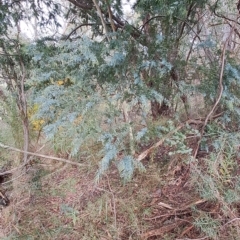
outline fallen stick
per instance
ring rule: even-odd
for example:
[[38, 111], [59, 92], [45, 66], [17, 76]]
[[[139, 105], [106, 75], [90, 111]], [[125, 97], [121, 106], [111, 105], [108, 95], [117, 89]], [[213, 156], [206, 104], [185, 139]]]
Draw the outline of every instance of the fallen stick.
[[142, 160], [148, 155], [149, 155], [149, 153], [164, 143], [164, 141], [174, 134], [174, 133], [178, 131], [186, 125], [184, 124], [180, 124], [180, 125], [170, 132], [164, 137], [159, 141], [156, 143], [151, 147], [140, 154], [136, 159], [137, 161], [141, 161]]
[[[82, 164], [75, 162], [65, 159], [56, 157], [50, 156], [45, 155], [31, 152], [26, 152], [20, 149], [5, 145], [1, 143], [0, 142], [0, 147], [2, 148], [11, 150], [16, 152], [27, 153], [28, 155], [37, 156], [37, 157], [49, 159], [58, 161], [63, 162], [69, 164], [80, 166], [84, 166], [84, 164]], [[1, 176], [1, 172], [0, 174]]]
[[192, 222], [192, 217], [191, 217], [184, 219], [180, 219], [173, 223], [168, 225], [165, 225], [161, 227], [158, 229], [151, 230], [142, 234], [141, 237], [142, 240], [146, 240], [151, 237], [156, 236], [162, 236], [167, 233], [173, 230], [186, 224], [187, 221], [189, 223], [191, 220]]

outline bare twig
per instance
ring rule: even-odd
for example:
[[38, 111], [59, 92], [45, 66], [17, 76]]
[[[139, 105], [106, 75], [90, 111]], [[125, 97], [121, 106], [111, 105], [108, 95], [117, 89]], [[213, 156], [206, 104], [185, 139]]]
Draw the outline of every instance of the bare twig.
[[[153, 150], [162, 145], [165, 141], [166, 140], [170, 137], [175, 133], [181, 129], [188, 124], [202, 124], [204, 125], [203, 121], [200, 119], [190, 119], [183, 123], [182, 123], [175, 128], [175, 129], [171, 131], [160, 140], [151, 147], [144, 151], [139, 155], [136, 158], [137, 161], [141, 161], [142, 160], [150, 154]], [[222, 113], [215, 115], [214, 118], [219, 117]], [[209, 120], [208, 118], [207, 123]], [[206, 122], [206, 119], [205, 120]]]
[[181, 38], [183, 34], [184, 29], [186, 25], [186, 21], [187, 21], [191, 13], [193, 8], [195, 7], [196, 3], [194, 3], [192, 2], [189, 7], [188, 10], [187, 14], [186, 19], [182, 24], [179, 36], [177, 41], [179, 41]]
[[[27, 164], [32, 160], [33, 156], [32, 156], [28, 158], [27, 163], [25, 163], [17, 167], [7, 171], [3, 172], [0, 173], [0, 176], [4, 176], [12, 173], [26, 166], [26, 164]], [[19, 178], [23, 175], [24, 175], [24, 172], [22, 173], [15, 178], [10, 180], [3, 183], [1, 184], [4, 185], [15, 180]], [[38, 152], [42, 150], [45, 146], [44, 144], [43, 146], [39, 148], [36, 152]]]
[[182, 237], [192, 229], [194, 228], [194, 225], [192, 225], [190, 226], [185, 229], [184, 230], [181, 234], [180, 237]]
[[232, 28], [227, 39], [226, 40], [223, 47], [221, 58], [221, 64], [219, 80], [219, 90], [217, 98], [212, 108], [205, 119], [201, 132], [201, 135], [194, 153], [194, 158], [196, 158], [200, 145], [205, 129], [206, 126], [211, 116], [214, 112], [221, 99], [223, 91], [223, 76], [225, 64], [226, 52], [226, 48], [234, 30], [234, 28]]
[[213, 9], [213, 11], [214, 15], [218, 17], [232, 22], [236, 25], [236, 24], [239, 25], [240, 25], [240, 24], [237, 20], [229, 18], [216, 12], [217, 5], [219, 0], [217, 0], [214, 5], [215, 5]]
[[93, 0], [93, 2], [97, 10], [99, 16], [101, 20], [103, 27], [105, 31], [105, 33], [107, 37], [108, 40], [110, 40], [108, 35], [108, 31], [106, 23], [103, 17], [102, 12], [97, 1], [98, 0]]
[[1, 184], [1, 185], [5, 185], [16, 180], [20, 178], [24, 175], [25, 175], [25, 173], [23, 170], [18, 176], [7, 181]]
[[168, 232], [169, 232], [178, 227], [180, 227], [185, 224], [186, 220], [188, 222], [192, 221], [192, 217], [191, 217], [184, 219], [180, 219], [175, 222], [171, 224], [162, 226], [161, 228], [152, 230], [142, 234], [141, 237], [142, 239], [146, 240], [151, 237], [156, 236], [161, 236], [167, 233]]
[[84, 23], [86, 24], [82, 24], [73, 29], [65, 38], [63, 35], [62, 39], [67, 40], [68, 40], [70, 36], [74, 33], [80, 28], [84, 26], [89, 26], [98, 25], [94, 23]]
[[[196, 35], [201, 42], [201, 39], [198, 33], [196, 33], [192, 26], [185, 20], [182, 19], [176, 16], [173, 16], [173, 17], [182, 22], [186, 24], [184, 25], [187, 25], [191, 30]], [[168, 15], [157, 15], [159, 16], [155, 16], [151, 18], [145, 22], [144, 23], [140, 28], [140, 32], [141, 31], [144, 29], [145, 25], [149, 23], [151, 21], [157, 18], [163, 18], [167, 16]]]
[[173, 207], [172, 207], [168, 204], [161, 202], [159, 202], [158, 205], [168, 209], [173, 210]]
[[176, 208], [174, 208], [167, 204], [162, 202], [159, 202], [158, 205], [166, 208], [173, 211], [169, 212], [171, 213], [164, 214], [149, 218], [144, 218], [144, 220], [155, 220], [162, 217], [168, 216], [172, 216], [183, 215], [189, 212], [190, 211], [186, 211], [189, 209], [207, 201], [208, 200], [203, 199], [199, 199], [183, 207], [178, 209]]
[[91, 1], [86, 2], [88, 3], [82, 3], [81, 1], [71, 0], [67, 0], [70, 2], [74, 5], [80, 8], [81, 8], [86, 11], [87, 10], [92, 10], [93, 7]]
[[176, 240], [204, 240], [210, 238], [206, 236], [207, 237], [197, 238], [198, 239], [194, 238], [196, 239], [185, 238], [181, 239], [177, 238]]
[[[192, 41], [188, 54], [186, 59], [186, 63], [188, 63], [188, 61], [192, 52], [193, 47], [196, 39], [197, 37], [197, 35], [195, 35]], [[198, 29], [197, 34], [199, 35], [201, 33], [203, 25], [199, 28], [201, 29]]]
[[112, 12], [111, 7], [108, 0], [105, 0], [107, 5], [109, 18], [110, 22], [113, 32], [117, 31], [116, 30], [116, 29], [112, 16], [113, 16]]
[[225, 227], [224, 226], [231, 223], [235, 221], [239, 221], [240, 219], [240, 218], [235, 218], [231, 220], [226, 223], [221, 227]]
[[[117, 221], [116, 212], [115, 199], [114, 195], [111, 189], [111, 187], [110, 190], [111, 191], [108, 191], [102, 188], [98, 187], [95, 188], [101, 191], [103, 191], [112, 195], [113, 203], [114, 218], [114, 224], [116, 229], [117, 227]], [[108, 183], [109, 185], [109, 182]], [[110, 184], [109, 186], [110, 187]]]
[[164, 137], [159, 141], [156, 143], [151, 147], [140, 154], [136, 159], [137, 161], [141, 161], [142, 160], [147, 156], [155, 149], [164, 143], [166, 139], [167, 139], [182, 128], [184, 127], [184, 124], [180, 124], [180, 125], [170, 132]]
[[[44, 154], [39, 154], [31, 152], [27, 152], [28, 155], [38, 156], [37, 157], [49, 159], [58, 161], [67, 163], [72, 165], [83, 166], [85, 165], [83, 164], [82, 164], [75, 162], [65, 159], [51, 156], [43, 155]], [[1, 143], [0, 142], [0, 147], [6, 149], [12, 150], [12, 151], [24, 153], [24, 151], [17, 148], [12, 147], [5, 145]]]

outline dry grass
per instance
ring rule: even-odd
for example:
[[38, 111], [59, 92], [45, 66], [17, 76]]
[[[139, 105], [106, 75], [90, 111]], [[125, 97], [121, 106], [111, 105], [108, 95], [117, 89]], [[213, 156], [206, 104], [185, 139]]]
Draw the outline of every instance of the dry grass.
[[[190, 166], [187, 162], [186, 156], [182, 155], [169, 156], [168, 152], [172, 149], [161, 144], [150, 156], [145, 159], [143, 163], [146, 168], [146, 173], [140, 173], [136, 172], [131, 182], [124, 185], [121, 181], [117, 169], [113, 164], [97, 185], [94, 180], [100, 158], [97, 154], [98, 149], [87, 147], [86, 151], [93, 150], [83, 159], [78, 159], [85, 166], [79, 167], [67, 165], [49, 160], [42, 161], [35, 159], [29, 167], [27, 173], [13, 181], [10, 189], [7, 193], [11, 201], [10, 205], [0, 211], [0, 239], [26, 239], [95, 240], [146, 240], [161, 239], [165, 240], [193, 238], [191, 239], [210, 239], [194, 225], [194, 221], [208, 215], [217, 220], [221, 220], [223, 225], [221, 239], [237, 239], [239, 229], [237, 219], [231, 222], [225, 218], [219, 202], [212, 202], [202, 198], [196, 191], [196, 186], [192, 180]], [[40, 153], [54, 155], [52, 151], [46, 148]], [[188, 142], [189, 146], [196, 144], [196, 138]], [[16, 171], [12, 177], [16, 178], [20, 173]], [[237, 216], [240, 207], [235, 206]], [[204, 164], [199, 160], [200, 165], [204, 168]], [[68, 157], [62, 155], [58, 157]]]
[[[185, 205], [189, 198], [184, 192], [181, 192], [175, 196], [178, 189], [183, 190], [176, 186], [171, 185], [175, 177], [179, 178], [181, 174], [175, 170], [169, 169], [168, 175], [166, 173], [167, 165], [161, 161], [161, 155], [167, 152], [162, 148], [152, 161], [145, 160], [145, 165], [148, 171], [142, 174], [136, 173], [132, 181], [124, 186], [120, 180], [119, 175], [114, 165], [110, 168], [108, 172], [98, 184], [94, 183], [94, 179], [97, 168], [97, 162], [91, 161], [86, 162], [86, 166], [82, 168], [48, 162], [44, 164], [37, 161], [29, 168], [28, 173], [14, 183], [13, 190], [10, 195], [11, 202], [10, 206], [2, 210], [0, 219], [2, 239], [51, 239], [60, 239], [64, 240], [71, 239], [100, 239], [105, 240], [116, 239], [131, 239], [135, 240], [140, 239], [145, 239], [150, 230], [160, 227], [159, 221], [153, 217], [158, 215], [167, 208], [159, 206], [159, 202], [164, 202], [178, 208], [177, 199], [181, 200], [181, 205]], [[155, 234], [151, 233], [147, 239], [155, 239]], [[184, 171], [184, 165], [182, 165], [179, 171]], [[180, 160], [179, 164], [184, 164]]]
[[36, 161], [30, 167], [27, 174], [13, 182], [12, 187], [12, 192], [8, 193], [11, 203], [9, 207], [5, 208], [1, 211], [0, 221], [2, 238], [9, 237], [12, 239], [140, 239], [141, 233], [146, 231], [152, 225], [143, 219], [152, 214], [152, 207], [147, 205], [151, 200], [151, 193], [161, 186], [163, 182], [161, 170], [156, 170], [156, 162], [149, 164], [147, 174], [136, 174], [132, 182], [125, 185], [121, 183], [118, 172], [113, 165], [98, 185], [93, 181], [98, 167], [96, 159], [87, 159], [85, 167], [81, 168], [46, 161], [43, 163]]

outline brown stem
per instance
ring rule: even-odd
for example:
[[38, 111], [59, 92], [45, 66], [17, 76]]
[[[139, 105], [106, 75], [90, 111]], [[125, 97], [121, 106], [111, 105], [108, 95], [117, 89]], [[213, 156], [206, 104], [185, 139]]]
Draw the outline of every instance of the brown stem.
[[105, 0], [107, 5], [109, 18], [110, 22], [113, 32], [117, 31], [116, 30], [116, 28], [112, 17], [113, 15], [111, 9], [111, 7], [108, 0]]
[[226, 40], [224, 44], [222, 53], [221, 58], [221, 64], [219, 80], [219, 91], [218, 96], [212, 108], [205, 119], [201, 132], [201, 135], [194, 153], [194, 158], [196, 158], [204, 132], [206, 126], [211, 116], [214, 112], [221, 99], [223, 91], [223, 76], [225, 64], [225, 60], [226, 56], [225, 57], [226, 49], [227, 45], [231, 37], [234, 30], [234, 28], [232, 28], [227, 39]]
[[[20, 112], [22, 121], [24, 138], [24, 148], [23, 146], [24, 152], [24, 163], [26, 163], [27, 162], [28, 154], [27, 154], [29, 146], [29, 122], [27, 112], [27, 105], [26, 94], [24, 88], [24, 83], [26, 79], [26, 69], [24, 65], [24, 62], [20, 53], [19, 45], [17, 45], [17, 50], [19, 54], [19, 61], [22, 74], [21, 79], [20, 85], [19, 102], [18, 104], [20, 108]], [[18, 32], [17, 38], [19, 43], [19, 35], [21, 31], [20, 26], [21, 25], [17, 24]]]
[[[37, 157], [49, 159], [62, 162], [74, 165], [80, 166], [84, 166], [84, 164], [82, 164], [75, 162], [65, 159], [51, 156], [43, 155], [44, 154], [39, 154], [31, 152], [27, 152], [28, 155], [37, 156]], [[2, 144], [3, 143], [0, 143], [0, 147], [2, 148], [11, 150], [17, 152], [24, 153], [24, 151], [17, 148], [16, 148]]]
[[106, 23], [103, 17], [102, 12], [98, 3], [97, 0], [93, 0], [93, 2], [97, 10], [99, 16], [101, 20], [103, 27], [105, 31], [105, 33], [107, 37], [108, 40], [110, 40], [108, 35], [108, 31]]

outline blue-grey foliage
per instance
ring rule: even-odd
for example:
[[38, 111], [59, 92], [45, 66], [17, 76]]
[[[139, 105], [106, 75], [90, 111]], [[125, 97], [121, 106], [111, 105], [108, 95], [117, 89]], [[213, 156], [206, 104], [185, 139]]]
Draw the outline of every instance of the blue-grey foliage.
[[[131, 40], [123, 40], [121, 35], [108, 44], [85, 37], [74, 41], [65, 41], [52, 44], [34, 43], [28, 47], [28, 54], [32, 56], [32, 64], [38, 66], [31, 71], [31, 77], [27, 84], [33, 87], [32, 96], [34, 103], [40, 107], [36, 117], [45, 119], [45, 124], [44, 131], [48, 138], [53, 139], [57, 138], [62, 147], [61, 138], [66, 140], [65, 146], [72, 156], [81, 154], [81, 146], [92, 138], [102, 142], [104, 155], [100, 164], [98, 175], [103, 174], [120, 151], [124, 150], [126, 157], [123, 162], [126, 169], [121, 171], [121, 176], [128, 180], [133, 172], [134, 164], [130, 164], [129, 150], [125, 147], [134, 139], [129, 139], [129, 123], [124, 121], [122, 103], [127, 101], [128, 111], [131, 117], [138, 116], [138, 121], [144, 121], [149, 111], [149, 101], [154, 100], [160, 103], [165, 99], [161, 92], [149, 87], [143, 80], [141, 76], [142, 71], [155, 72], [157, 77], [155, 80], [160, 87], [162, 81], [171, 69], [171, 64], [163, 57], [159, 60], [153, 60], [151, 53], [146, 54], [140, 47], [138, 52], [134, 51], [134, 46]], [[102, 141], [103, 136], [114, 136], [117, 140]], [[68, 86], [59, 83], [64, 82], [67, 78], [71, 82]], [[134, 137], [138, 142], [141, 137], [138, 132]], [[134, 123], [132, 127], [134, 130]]]

